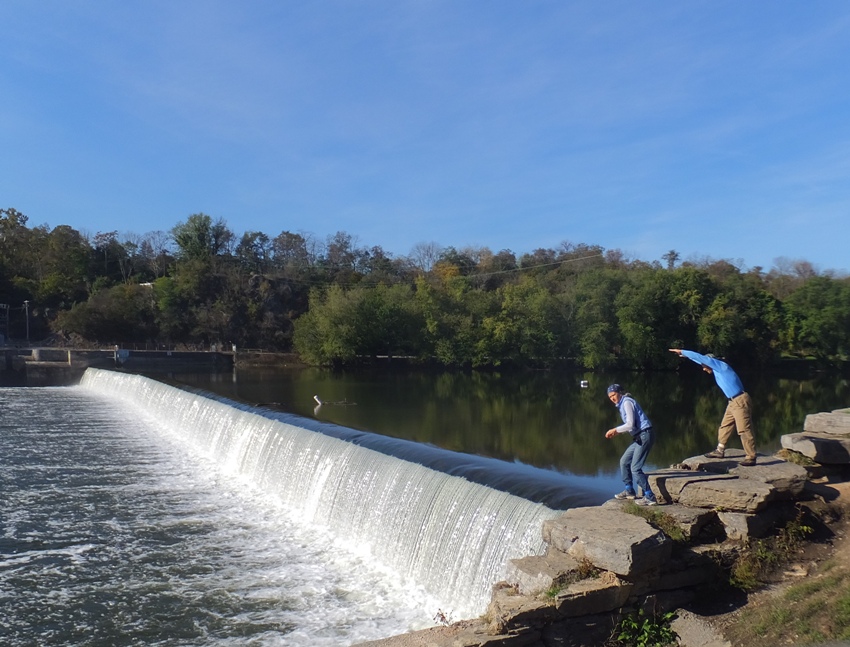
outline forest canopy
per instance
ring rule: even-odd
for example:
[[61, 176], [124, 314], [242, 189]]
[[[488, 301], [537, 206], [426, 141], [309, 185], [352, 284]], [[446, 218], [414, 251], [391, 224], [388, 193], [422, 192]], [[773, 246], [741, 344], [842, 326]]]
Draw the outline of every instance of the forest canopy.
[[757, 267], [746, 270], [727, 260], [683, 261], [674, 249], [652, 262], [627, 258], [623, 252], [589, 244], [564, 242], [556, 249], [538, 249], [517, 254], [510, 250], [417, 244], [407, 256], [395, 256], [378, 246], [362, 246], [353, 235], [340, 231], [322, 240], [309, 233], [284, 231], [272, 236], [260, 231], [233, 232], [224, 221], [198, 212], [170, 229], [141, 235], [102, 231], [90, 237], [66, 225], [29, 227], [26, 215], [12, 208], [0, 210], [0, 332], [8, 338], [58, 344], [207, 348], [219, 344], [278, 351], [295, 351], [312, 364], [357, 362], [384, 355], [449, 366], [546, 366], [568, 364], [590, 368], [651, 368], [670, 365], [669, 347], [687, 347], [764, 365], [783, 357], [846, 360], [850, 354], [850, 277], [819, 271], [809, 261], [780, 259], [769, 271]]

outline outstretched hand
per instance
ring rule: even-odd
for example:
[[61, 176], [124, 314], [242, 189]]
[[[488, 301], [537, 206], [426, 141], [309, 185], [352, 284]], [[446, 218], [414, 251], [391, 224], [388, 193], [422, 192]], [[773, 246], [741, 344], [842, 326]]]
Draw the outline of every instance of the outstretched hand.
[[682, 354], [682, 349], [674, 348], [670, 348], [669, 351], [674, 353], [681, 357]]

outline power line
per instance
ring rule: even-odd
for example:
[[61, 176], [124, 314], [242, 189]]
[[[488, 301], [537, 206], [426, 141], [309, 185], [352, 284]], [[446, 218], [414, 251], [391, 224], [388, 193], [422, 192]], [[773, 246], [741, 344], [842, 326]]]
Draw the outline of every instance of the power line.
[[[477, 272], [472, 274], [464, 275], [458, 278], [474, 279], [533, 270], [558, 266], [570, 263], [575, 263], [587, 260], [604, 257], [603, 252], [575, 258], [565, 259], [533, 265], [517, 267], [503, 270], [495, 270], [491, 272]], [[344, 283], [325, 278], [311, 278], [289, 277], [280, 276], [276, 278], [307, 286], [317, 286], [328, 285], [333, 283], [347, 287], [355, 286], [371, 275], [363, 274], [352, 268], [345, 268], [341, 271], [348, 271], [358, 274], [359, 278], [356, 282], [348, 281]], [[298, 268], [303, 271], [318, 270], [319, 272], [328, 268], [318, 268], [314, 266]]]
[[485, 273], [476, 273], [474, 277], [490, 276], [509, 273], [555, 266], [567, 263], [576, 262], [596, 258], [604, 257], [604, 254], [600, 253], [583, 257], [571, 259], [566, 259], [530, 266], [525, 266]]

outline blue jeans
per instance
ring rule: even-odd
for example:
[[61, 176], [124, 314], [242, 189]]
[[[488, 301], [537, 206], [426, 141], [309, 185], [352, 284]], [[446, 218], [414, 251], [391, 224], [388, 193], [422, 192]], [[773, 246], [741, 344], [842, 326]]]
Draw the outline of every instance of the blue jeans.
[[641, 431], [637, 438], [641, 442], [632, 442], [625, 451], [620, 460], [620, 473], [627, 492], [636, 493], [635, 487], [639, 487], [644, 492], [644, 496], [651, 500], [656, 499], [650, 489], [648, 479], [643, 468], [655, 439], [652, 428]]

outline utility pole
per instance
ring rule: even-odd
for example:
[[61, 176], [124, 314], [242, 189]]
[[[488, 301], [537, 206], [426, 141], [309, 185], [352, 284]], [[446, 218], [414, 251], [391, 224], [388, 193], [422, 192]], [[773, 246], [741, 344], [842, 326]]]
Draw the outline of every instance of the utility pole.
[[26, 327], [26, 340], [28, 345], [30, 340], [29, 335], [29, 330], [28, 309], [29, 301], [25, 299], [24, 304]]

